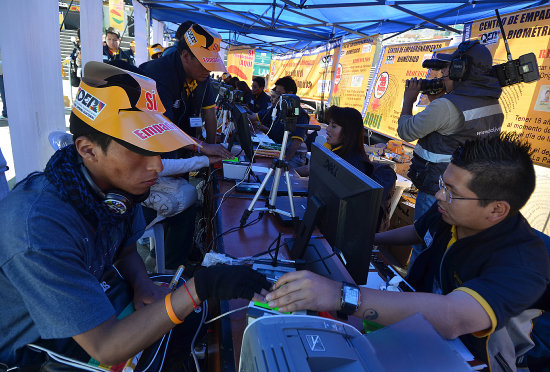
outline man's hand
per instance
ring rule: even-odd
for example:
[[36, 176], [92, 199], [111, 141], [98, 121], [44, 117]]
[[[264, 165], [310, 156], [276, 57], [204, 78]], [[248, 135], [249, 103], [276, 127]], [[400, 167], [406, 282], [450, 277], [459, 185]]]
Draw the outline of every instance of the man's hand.
[[285, 274], [277, 281], [273, 287], [273, 291], [266, 295], [266, 299], [269, 303], [269, 307], [279, 307], [280, 312], [289, 312], [299, 310], [332, 311], [339, 310], [340, 306], [342, 283], [334, 281], [308, 271], [298, 271]]
[[233, 158], [233, 156], [230, 151], [229, 152], [226, 148], [219, 144], [212, 144], [202, 143], [201, 152], [201, 153], [210, 157], [210, 156], [219, 157], [222, 159], [226, 159]]
[[421, 84], [421, 80], [420, 80], [415, 77], [406, 81], [402, 108], [401, 115], [412, 115], [412, 109], [413, 105], [417, 98], [420, 91]]
[[223, 160], [223, 158], [219, 156], [208, 156], [209, 164], [214, 164], [219, 162]]
[[163, 298], [170, 290], [166, 287], [160, 286], [153, 283], [151, 279], [142, 281], [139, 285], [134, 288], [134, 296], [133, 300], [136, 311], [137, 310], [158, 300]]

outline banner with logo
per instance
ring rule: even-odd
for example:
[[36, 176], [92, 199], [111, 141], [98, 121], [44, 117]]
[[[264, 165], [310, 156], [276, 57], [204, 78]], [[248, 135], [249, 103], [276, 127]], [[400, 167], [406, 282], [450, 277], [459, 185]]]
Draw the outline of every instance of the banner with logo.
[[124, 4], [123, 0], [109, 0], [109, 26], [119, 30], [121, 34], [123, 33], [125, 28], [124, 13]]
[[[431, 58], [434, 50], [449, 46], [450, 39], [428, 41], [384, 46], [381, 52], [372, 81], [369, 87], [362, 111], [364, 119], [364, 126], [389, 137], [398, 138], [397, 129], [398, 119], [401, 113], [403, 96], [406, 80], [414, 77], [425, 78], [428, 70], [421, 67], [423, 60]], [[413, 115], [424, 109], [415, 105], [413, 109]]]
[[272, 86], [277, 79], [284, 76], [291, 76], [296, 82], [298, 88], [297, 95], [302, 98], [316, 100], [328, 100], [337, 58], [340, 48], [341, 41], [335, 41], [316, 48], [311, 49], [301, 52], [272, 57], [270, 73], [270, 85]]
[[373, 63], [373, 59], [376, 47], [376, 40], [370, 37], [343, 43], [334, 80], [334, 84], [331, 96], [330, 104], [345, 107], [352, 107], [358, 110], [362, 110], [368, 85], [369, 74]]
[[[507, 14], [501, 16], [505, 33], [513, 59], [517, 59], [522, 55], [533, 52], [537, 60], [540, 77], [540, 81], [510, 85], [503, 88], [500, 103], [505, 115], [502, 130], [515, 132], [530, 142], [534, 148], [533, 161], [539, 164], [550, 168], [550, 7], [546, 6]], [[493, 55], [493, 65], [507, 62], [507, 53], [496, 16], [484, 19], [465, 25], [464, 32], [465, 39], [478, 39], [490, 49]]]
[[269, 74], [270, 70], [271, 52], [265, 52], [256, 50], [255, 53], [254, 59], [253, 76], [260, 76], [265, 78]]
[[230, 74], [237, 77], [241, 80], [245, 81], [250, 86], [252, 81], [254, 61], [255, 49], [246, 49], [242, 46], [231, 46], [228, 52], [227, 57], [227, 69]]

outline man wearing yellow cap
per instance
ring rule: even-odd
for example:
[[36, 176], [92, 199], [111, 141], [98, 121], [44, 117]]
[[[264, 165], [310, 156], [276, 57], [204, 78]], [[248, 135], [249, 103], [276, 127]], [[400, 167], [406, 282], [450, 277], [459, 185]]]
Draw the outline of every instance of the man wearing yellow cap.
[[157, 44], [154, 44], [148, 48], [149, 54], [151, 59], [157, 59], [161, 57], [163, 52], [164, 52], [164, 49], [161, 44], [155, 43]]
[[[42, 354], [31, 351], [27, 344], [32, 343], [63, 354], [76, 348], [75, 342], [85, 351], [84, 360], [93, 358], [103, 364], [117, 364], [131, 358], [185, 319], [206, 298], [249, 298], [269, 285], [265, 277], [244, 266], [219, 266], [201, 269], [183, 287], [171, 292], [167, 288], [155, 285], [148, 277], [134, 242], [145, 232], [141, 203], [162, 170], [161, 153], [172, 151], [184, 146], [192, 146], [195, 142], [162, 114], [164, 109], [153, 80], [103, 63], [90, 62], [86, 65], [70, 118], [70, 127], [75, 143], [59, 150], [48, 161], [44, 172], [33, 173], [19, 183], [0, 203], [0, 224], [4, 227], [0, 233], [0, 296], [6, 306], [0, 306], [0, 365], [26, 367], [29, 371], [45, 362]], [[104, 291], [108, 288], [103, 277], [113, 265], [132, 289], [136, 311], [119, 320], [114, 306]]]
[[[201, 127], [204, 120], [206, 129], [206, 138], [208, 143], [215, 143], [217, 125], [215, 111], [215, 99], [210, 82], [210, 71], [227, 71], [219, 54], [221, 37], [217, 32], [209, 28], [190, 22], [186, 22], [179, 27], [186, 32], [177, 32], [181, 37], [177, 44], [177, 53], [172, 53], [140, 65], [145, 74], [156, 81], [160, 97], [166, 109], [166, 116], [187, 133], [196, 135], [196, 128]], [[231, 156], [222, 146], [211, 148], [218, 152], [211, 154], [225, 157]], [[206, 151], [212, 150], [205, 146]]]

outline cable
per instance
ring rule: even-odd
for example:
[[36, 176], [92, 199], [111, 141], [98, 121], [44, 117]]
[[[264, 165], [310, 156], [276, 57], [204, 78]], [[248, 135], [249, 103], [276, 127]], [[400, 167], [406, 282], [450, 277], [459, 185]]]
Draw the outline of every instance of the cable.
[[205, 300], [202, 305], [202, 312], [201, 321], [193, 338], [191, 344], [191, 354], [193, 358], [197, 372], [200, 372], [201, 370], [199, 366], [198, 359], [196, 355], [195, 349], [194, 344], [195, 346], [196, 339], [200, 331], [200, 330], [205, 323], [206, 315], [208, 312], [208, 305], [207, 300]]
[[243, 310], [248, 309], [249, 306], [248, 305], [240, 308], [234, 309], [222, 314], [207, 321], [203, 324], [209, 324], [215, 321], [233, 313]]

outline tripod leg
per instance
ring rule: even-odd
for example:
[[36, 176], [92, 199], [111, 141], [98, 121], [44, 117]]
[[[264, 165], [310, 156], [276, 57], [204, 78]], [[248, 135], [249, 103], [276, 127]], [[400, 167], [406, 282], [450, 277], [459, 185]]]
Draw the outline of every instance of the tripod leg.
[[291, 217], [294, 219], [296, 217], [293, 200], [292, 185], [291, 187], [289, 172], [288, 170], [285, 170], [285, 175], [287, 184], [287, 188], [288, 192], [289, 200], [291, 212]]
[[270, 168], [259, 188], [256, 193], [248, 208], [244, 211], [240, 221], [240, 225], [241, 227], [245, 225], [249, 217], [253, 211], [254, 210], [254, 206], [265, 188], [266, 185], [269, 179], [272, 175], [274, 170]]

